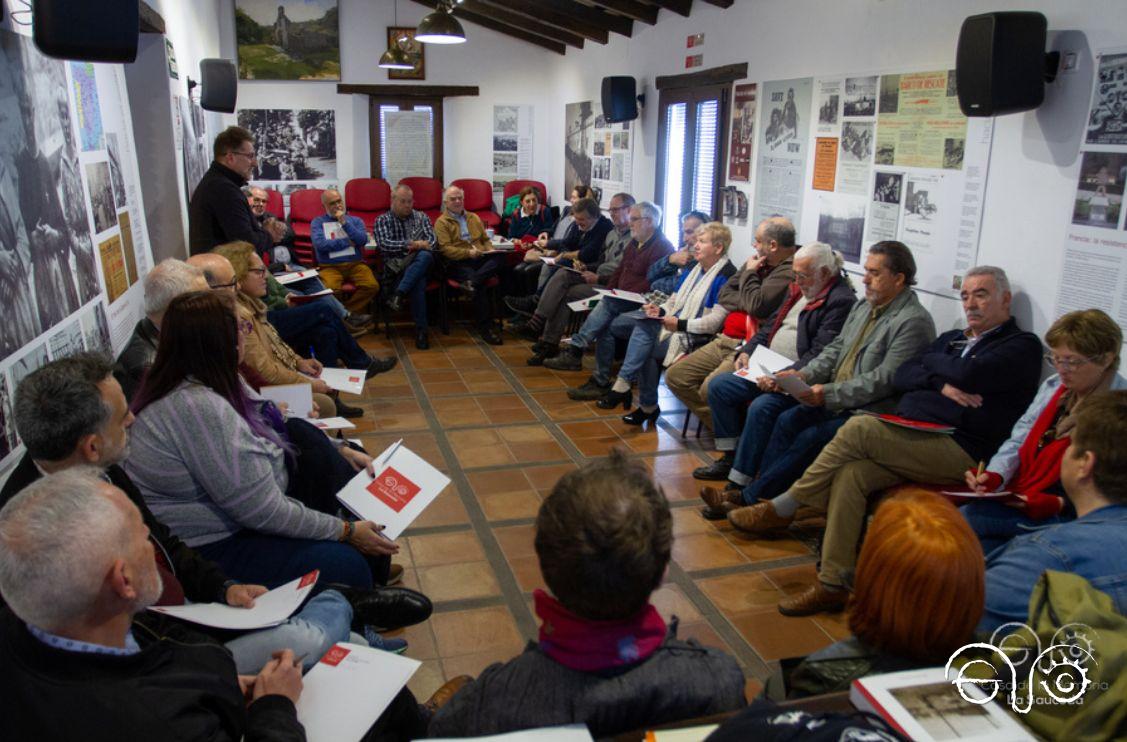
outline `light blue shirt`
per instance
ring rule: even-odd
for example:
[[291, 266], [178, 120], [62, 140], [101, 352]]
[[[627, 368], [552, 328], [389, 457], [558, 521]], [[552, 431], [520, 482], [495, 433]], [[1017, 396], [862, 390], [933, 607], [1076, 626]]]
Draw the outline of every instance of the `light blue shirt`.
[[451, 212], [447, 212], [449, 216], [456, 220], [459, 224], [462, 239], [469, 241], [470, 237], [467, 220], [465, 212], [458, 214], [454, 214]]
[[30, 624], [26, 624], [29, 632], [38, 640], [48, 646], [62, 650], [79, 653], [100, 654], [115, 656], [130, 656], [138, 653], [142, 650], [129, 630], [125, 636], [125, 646], [121, 648], [89, 643], [52, 634]]

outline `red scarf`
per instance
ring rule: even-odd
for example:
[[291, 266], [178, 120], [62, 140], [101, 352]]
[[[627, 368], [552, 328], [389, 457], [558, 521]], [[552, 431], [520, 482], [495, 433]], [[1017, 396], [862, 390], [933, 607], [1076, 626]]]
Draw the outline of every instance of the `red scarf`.
[[1055, 393], [1037, 419], [1019, 449], [1019, 468], [1009, 486], [1009, 490], [1027, 495], [1026, 513], [1032, 518], [1041, 519], [1057, 514], [1061, 501], [1054, 495], [1045, 494], [1045, 490], [1059, 481], [1061, 460], [1070, 443], [1070, 436], [1064, 436], [1054, 439], [1038, 450], [1038, 444], [1056, 418], [1062, 395], [1068, 390], [1062, 385]]
[[648, 604], [634, 616], [623, 620], [591, 621], [580, 617], [569, 611], [557, 600], [539, 588], [534, 593], [535, 611], [542, 621], [539, 636], [539, 646], [550, 658], [568, 668], [582, 672], [594, 672], [634, 664], [651, 656], [664, 641], [667, 633], [666, 624], [654, 607]]

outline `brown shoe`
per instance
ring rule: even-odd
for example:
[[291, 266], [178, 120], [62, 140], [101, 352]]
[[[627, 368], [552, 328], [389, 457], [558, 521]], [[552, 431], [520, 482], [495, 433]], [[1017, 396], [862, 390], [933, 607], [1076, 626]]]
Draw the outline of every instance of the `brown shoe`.
[[432, 714], [445, 705], [462, 687], [474, 679], [468, 675], [461, 675], [455, 677], [448, 681], [442, 686], [423, 704]]
[[399, 585], [402, 582], [404, 574], [404, 568], [398, 564], [391, 564], [389, 571], [389, 575], [385, 586]]
[[760, 534], [789, 527], [793, 521], [793, 517], [787, 518], [778, 515], [769, 501], [735, 509], [727, 515], [729, 522], [738, 529], [747, 533]]
[[742, 506], [742, 490], [738, 488], [727, 488], [721, 489], [709, 486], [702, 486], [699, 492], [701, 498], [706, 506], [700, 510], [702, 515], [706, 520], [724, 520], [730, 512]]
[[847, 590], [842, 589], [834, 590], [829, 589], [819, 581], [815, 581], [814, 585], [794, 596], [785, 599], [779, 602], [778, 607], [779, 612], [787, 616], [805, 616], [825, 612], [837, 612], [843, 609], [847, 602], [849, 594]]

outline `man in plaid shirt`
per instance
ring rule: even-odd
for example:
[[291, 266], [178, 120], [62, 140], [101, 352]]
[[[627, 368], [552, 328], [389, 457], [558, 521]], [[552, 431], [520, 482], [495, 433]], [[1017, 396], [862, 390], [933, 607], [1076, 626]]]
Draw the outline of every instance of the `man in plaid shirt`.
[[435, 235], [430, 220], [424, 213], [413, 209], [413, 194], [410, 188], [400, 184], [393, 190], [390, 210], [374, 221], [374, 238], [383, 259], [384, 273], [380, 282], [385, 286], [396, 286], [387, 304], [391, 312], [399, 311], [406, 299], [416, 328], [416, 348], [429, 349], [425, 293], [427, 275], [434, 260]]

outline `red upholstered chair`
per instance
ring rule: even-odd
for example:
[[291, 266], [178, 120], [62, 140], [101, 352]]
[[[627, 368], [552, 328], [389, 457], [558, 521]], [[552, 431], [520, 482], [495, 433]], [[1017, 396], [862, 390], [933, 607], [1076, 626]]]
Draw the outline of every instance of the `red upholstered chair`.
[[548, 195], [546, 187], [542, 182], [533, 180], [514, 180], [508, 182], [503, 189], [502, 206], [506, 200], [512, 196], [517, 195], [526, 187], [532, 186], [538, 189], [540, 194], [540, 200], [542, 205], [548, 205]]
[[492, 185], [489, 181], [478, 179], [459, 179], [451, 182], [451, 186], [460, 187], [465, 193], [465, 209], [478, 215], [486, 228], [497, 228], [501, 222], [501, 218], [494, 209]]
[[414, 209], [425, 213], [433, 224], [441, 213], [443, 190], [441, 182], [435, 178], [425, 177], [408, 177], [400, 180], [398, 185], [406, 185], [412, 189], [414, 201]]
[[265, 210], [280, 220], [284, 220], [285, 216], [284, 202], [282, 194], [277, 189], [266, 189], [267, 199]]
[[375, 219], [390, 209], [391, 190], [390, 186], [385, 180], [372, 178], [356, 178], [348, 181], [345, 186], [344, 198], [348, 214], [359, 218], [363, 221], [368, 232], [373, 232]]
[[311, 240], [311, 223], [313, 219], [326, 212], [321, 201], [323, 189], [304, 189], [290, 193], [290, 225], [294, 232], [295, 236], [294, 246], [295, 258], [299, 262], [309, 267], [315, 267], [317, 263]]

